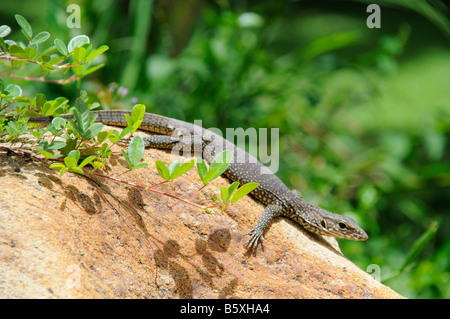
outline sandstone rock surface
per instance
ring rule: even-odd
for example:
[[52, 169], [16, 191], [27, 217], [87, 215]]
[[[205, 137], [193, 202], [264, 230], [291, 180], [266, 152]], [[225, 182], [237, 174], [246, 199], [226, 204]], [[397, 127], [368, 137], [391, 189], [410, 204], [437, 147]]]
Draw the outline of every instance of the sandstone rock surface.
[[[312, 235], [282, 217], [273, 224], [266, 235], [264, 250], [258, 250], [257, 255], [249, 254], [243, 245], [246, 239], [245, 233], [253, 227], [264, 207], [248, 196], [223, 212], [217, 209], [214, 215], [172, 198], [132, 187], [99, 177], [92, 177], [96, 182], [72, 173], [67, 173], [60, 178], [57, 172], [48, 168], [48, 164], [2, 151], [0, 157], [0, 298], [403, 298], [398, 294], [378, 282], [342, 255], [335, 239]], [[159, 150], [147, 150], [143, 160], [149, 164], [149, 168], [123, 173], [128, 169], [122, 156], [113, 155], [110, 166], [102, 172], [142, 186], [148, 186], [161, 182], [154, 165], [155, 160], [159, 159], [166, 163], [171, 162], [171, 153]], [[174, 182], [160, 185], [156, 189], [187, 199], [201, 184], [195, 168]], [[211, 203], [211, 195], [218, 195], [219, 186], [229, 184], [228, 180], [220, 177], [191, 200], [201, 204]]]

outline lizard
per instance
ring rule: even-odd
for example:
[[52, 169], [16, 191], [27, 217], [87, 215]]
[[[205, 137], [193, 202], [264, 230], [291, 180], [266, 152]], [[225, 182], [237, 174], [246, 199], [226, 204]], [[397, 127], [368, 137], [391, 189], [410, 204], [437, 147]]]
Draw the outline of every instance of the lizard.
[[[187, 147], [190, 152], [198, 151], [193, 155], [200, 156], [210, 164], [216, 154], [224, 150], [232, 151], [232, 159], [227, 169], [224, 173], [229, 179], [243, 184], [251, 182], [255, 182], [260, 185], [249, 194], [259, 202], [266, 206], [254, 227], [247, 234], [249, 238], [243, 245], [251, 250], [256, 249], [264, 240], [264, 234], [275, 217], [285, 217], [294, 221], [310, 232], [324, 236], [329, 236], [353, 240], [362, 241], [368, 238], [366, 232], [350, 217], [333, 213], [305, 201], [299, 191], [290, 189], [272, 172], [254, 157], [228, 140], [210, 130], [188, 122], [152, 113], [145, 113], [144, 117], [139, 129], [152, 134], [143, 138], [145, 148], [173, 149], [177, 147]], [[95, 121], [108, 125], [123, 127], [127, 126], [125, 114], [131, 115], [131, 111], [117, 110], [104, 110], [102, 111], [91, 111], [96, 117]], [[52, 116], [42, 116], [35, 118], [29, 117], [29, 123], [51, 123]], [[72, 114], [68, 114], [60, 116], [67, 119], [73, 118]]]

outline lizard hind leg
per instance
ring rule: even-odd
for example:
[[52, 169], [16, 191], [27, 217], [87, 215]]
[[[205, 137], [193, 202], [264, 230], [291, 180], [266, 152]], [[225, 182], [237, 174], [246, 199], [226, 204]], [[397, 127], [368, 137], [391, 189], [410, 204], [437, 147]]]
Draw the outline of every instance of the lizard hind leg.
[[272, 205], [268, 205], [263, 212], [260, 217], [255, 227], [246, 234], [251, 236], [244, 245], [251, 250], [255, 250], [261, 244], [264, 239], [263, 235], [265, 231], [271, 222], [273, 218], [281, 214], [282, 209], [281, 205], [274, 204]]

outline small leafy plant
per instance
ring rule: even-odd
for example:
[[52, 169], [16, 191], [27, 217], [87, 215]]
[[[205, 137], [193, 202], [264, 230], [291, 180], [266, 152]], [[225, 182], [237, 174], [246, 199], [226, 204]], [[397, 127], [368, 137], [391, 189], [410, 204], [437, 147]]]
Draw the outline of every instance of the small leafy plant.
[[91, 155], [84, 159], [83, 160], [78, 166], [78, 164], [80, 157], [80, 152], [76, 150], [72, 150], [65, 158], [64, 156], [64, 164], [62, 163], [55, 163], [50, 165], [50, 168], [55, 169], [60, 171], [60, 175], [62, 176], [66, 171], [69, 171], [80, 174], [84, 174], [83, 167], [92, 162], [95, 158], [95, 156]]
[[229, 203], [232, 205], [240, 199], [251, 192], [259, 186], [259, 183], [251, 182], [243, 185], [242, 187], [238, 188], [240, 182], [233, 182], [228, 188], [224, 186], [220, 187], [220, 192], [221, 198], [215, 197], [214, 199], [218, 202], [223, 203], [222, 209], [225, 209], [226, 205]]
[[65, 84], [80, 80], [84, 77], [96, 71], [104, 66], [103, 64], [92, 65], [95, 58], [109, 49], [105, 44], [97, 48], [93, 47], [88, 36], [84, 35], [78, 35], [72, 38], [67, 45], [61, 39], [55, 39], [53, 45], [45, 47], [44, 43], [48, 41], [50, 37], [50, 33], [46, 31], [42, 31], [35, 34], [29, 22], [23, 16], [16, 14], [15, 18], [21, 29], [22, 33], [25, 37], [26, 41], [17, 41], [5, 39], [11, 32], [11, 27], [4, 25], [0, 26], [0, 59], [7, 62], [0, 64], [0, 76], [7, 78], [41, 82], [47, 82], [61, 84]]
[[159, 160], [158, 159], [155, 163], [158, 173], [161, 177], [167, 181], [173, 181], [175, 178], [179, 177], [191, 169], [194, 165], [195, 164], [194, 159], [191, 159], [190, 161], [182, 164], [180, 160], [176, 160], [171, 163], [167, 166], [161, 161]]
[[[211, 163], [209, 170], [203, 159], [198, 159], [197, 162], [198, 174], [204, 185], [198, 189], [191, 197], [200, 191], [212, 181], [225, 172], [231, 161], [232, 155], [231, 151], [226, 150], [217, 154]], [[223, 185], [220, 189], [220, 196], [222, 197], [213, 196], [213, 198], [217, 204], [213, 206], [202, 208], [209, 211], [211, 207], [221, 206], [223, 211], [227, 205], [232, 205], [237, 201], [258, 187], [260, 184], [251, 182], [244, 185], [238, 189], [239, 182], [233, 182], [228, 188]], [[194, 159], [193, 159], [183, 164], [182, 164], [180, 160], [175, 160], [166, 166], [162, 161], [158, 160], [155, 162], [158, 173], [166, 182], [171, 181], [187, 172], [193, 167], [195, 163]]]

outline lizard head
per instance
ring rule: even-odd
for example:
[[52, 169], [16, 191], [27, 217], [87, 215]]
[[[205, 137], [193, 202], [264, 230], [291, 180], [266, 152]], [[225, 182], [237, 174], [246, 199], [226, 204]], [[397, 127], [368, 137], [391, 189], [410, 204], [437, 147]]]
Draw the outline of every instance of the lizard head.
[[310, 225], [304, 228], [321, 235], [330, 236], [359, 241], [364, 241], [369, 237], [365, 232], [352, 218], [345, 216], [329, 212], [321, 208], [311, 204], [304, 202], [300, 206], [301, 214], [306, 217], [302, 218]]

